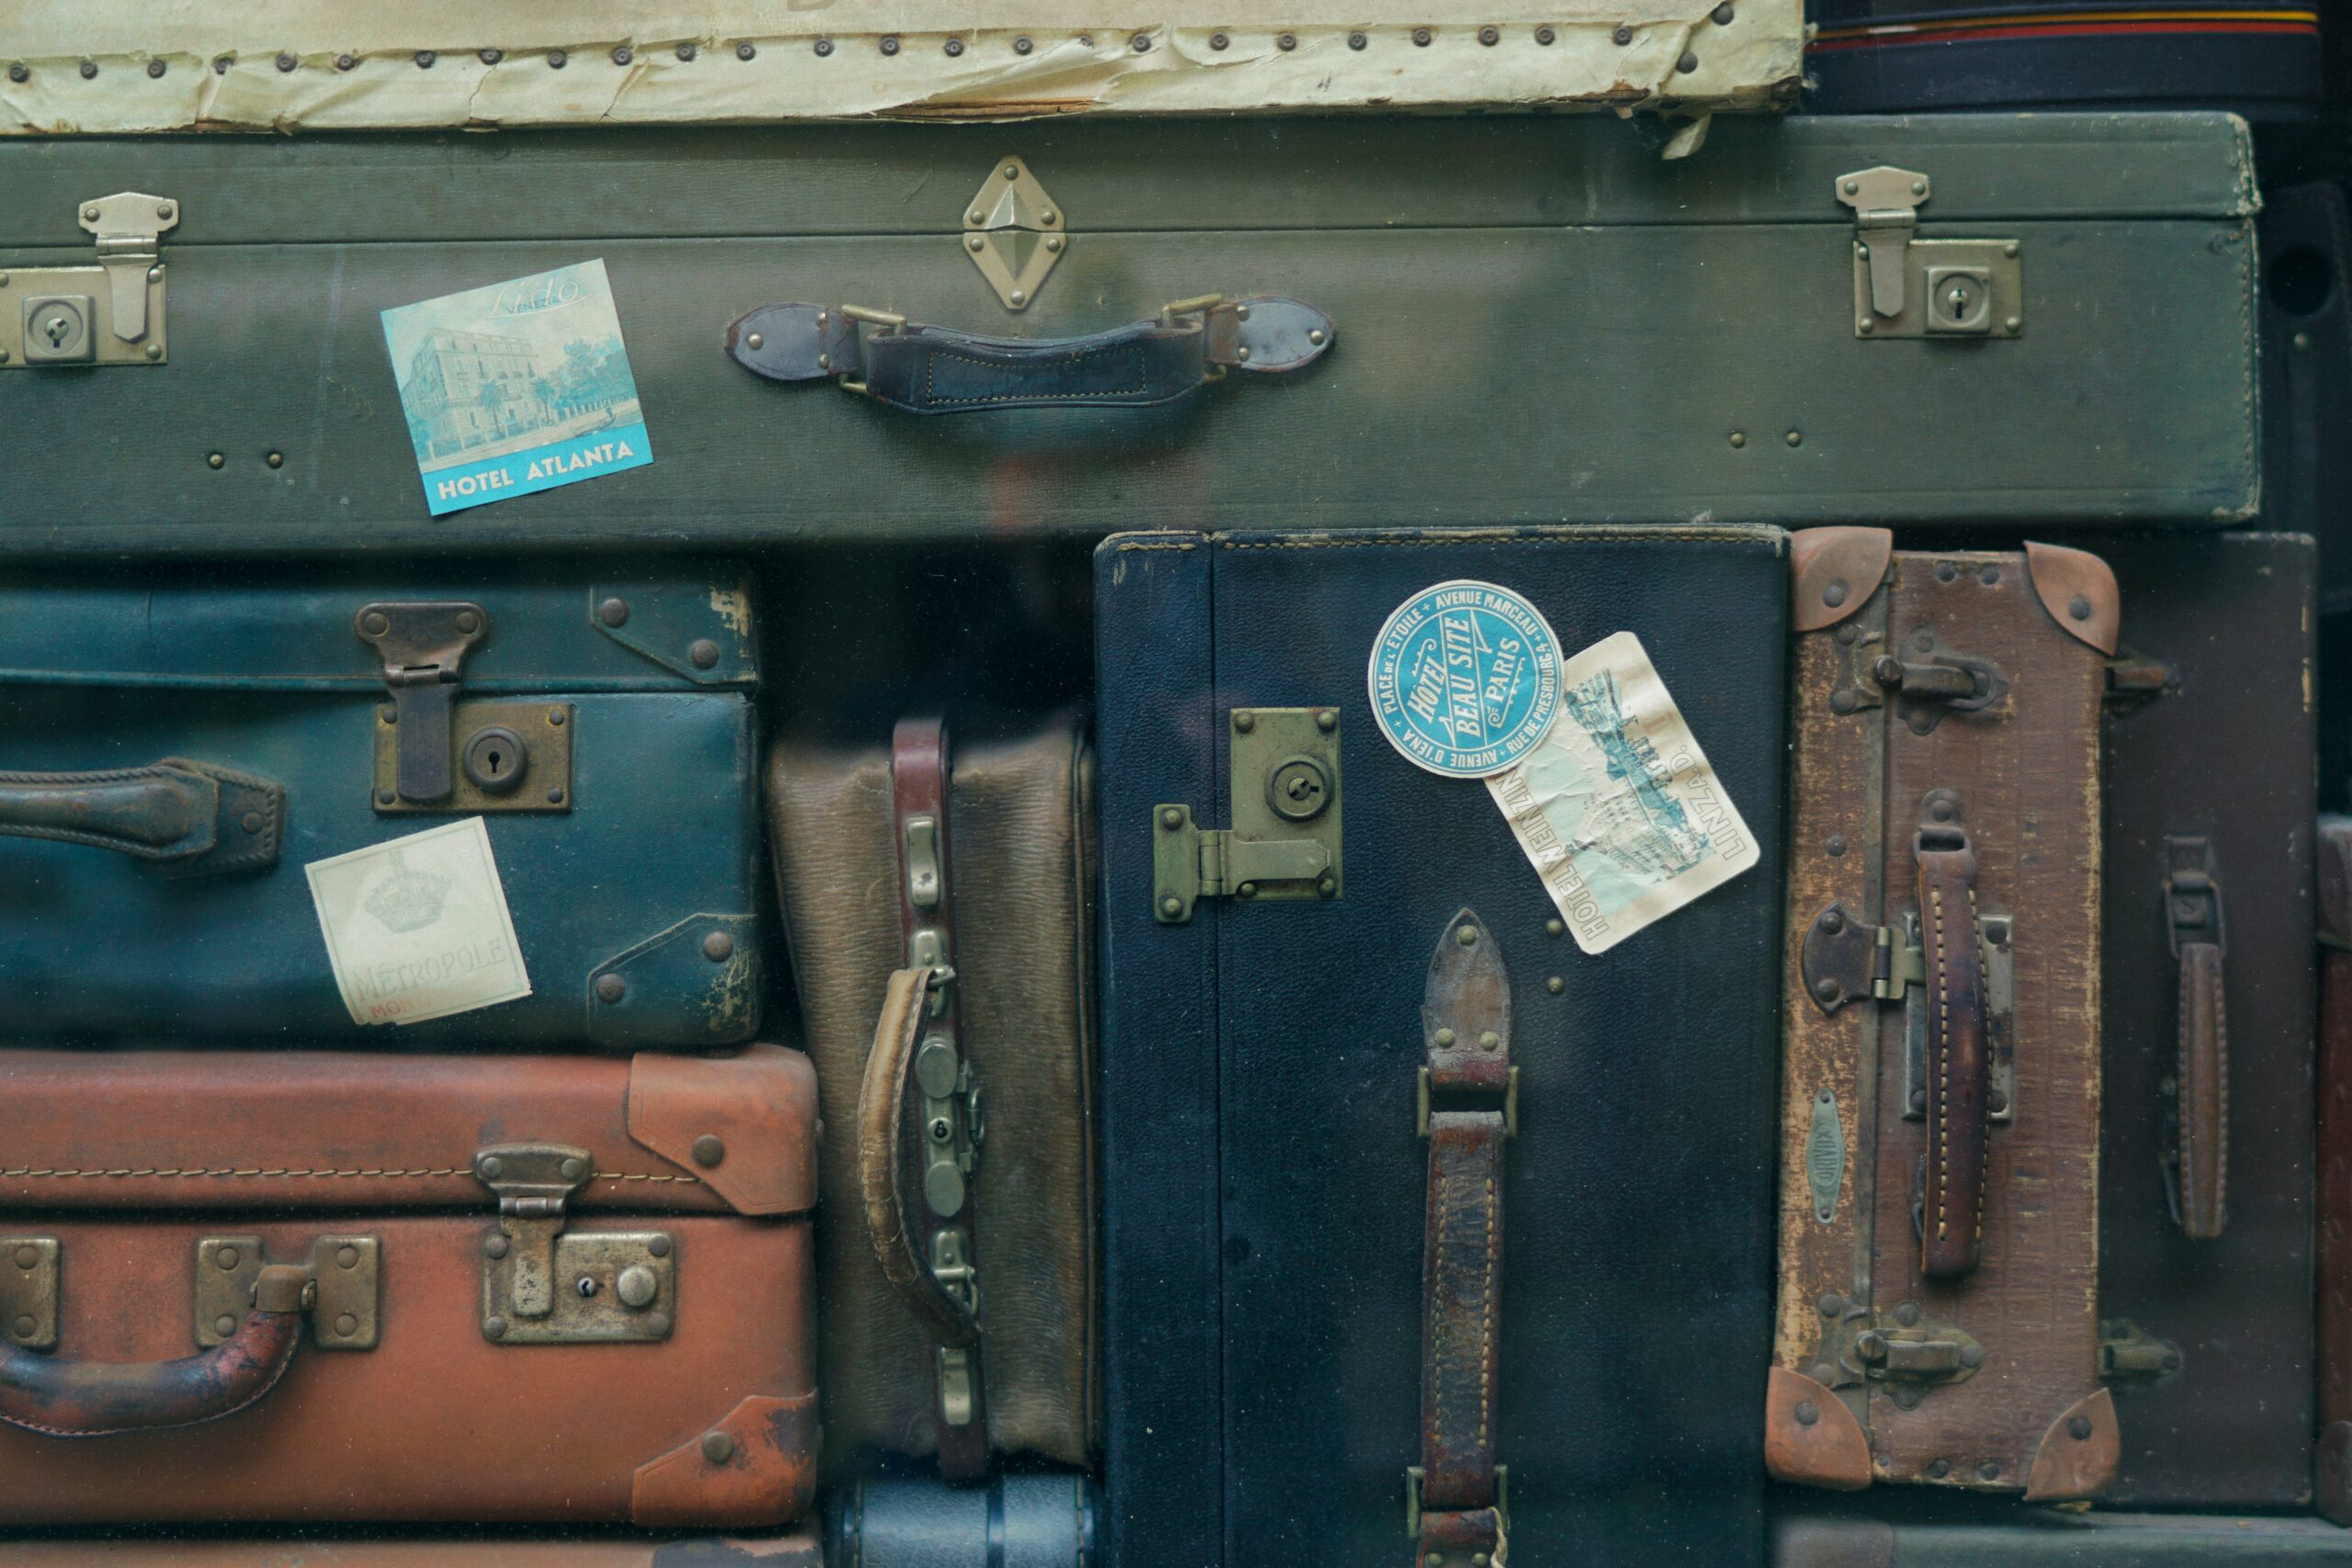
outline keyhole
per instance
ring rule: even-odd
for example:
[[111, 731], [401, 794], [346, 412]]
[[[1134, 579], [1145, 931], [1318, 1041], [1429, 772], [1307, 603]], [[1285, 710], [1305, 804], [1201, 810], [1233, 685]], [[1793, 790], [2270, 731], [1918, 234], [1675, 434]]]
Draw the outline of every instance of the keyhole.
[[486, 761], [488, 773], [494, 778], [500, 776], [503, 771], [505, 761], [504, 755], [500, 750], [492, 749], [487, 754]]
[[1956, 283], [1951, 286], [1947, 294], [1947, 299], [1950, 304], [1951, 316], [1954, 321], [1962, 320], [1966, 312], [1968, 302], [1968, 290], [1964, 285]]
[[1317, 786], [1311, 778], [1303, 775], [1295, 776], [1288, 782], [1287, 792], [1293, 800], [1303, 802], [1312, 798], [1317, 792]]
[[51, 344], [52, 348], [61, 348], [71, 331], [70, 323], [62, 316], [52, 315], [44, 322], [42, 330]]

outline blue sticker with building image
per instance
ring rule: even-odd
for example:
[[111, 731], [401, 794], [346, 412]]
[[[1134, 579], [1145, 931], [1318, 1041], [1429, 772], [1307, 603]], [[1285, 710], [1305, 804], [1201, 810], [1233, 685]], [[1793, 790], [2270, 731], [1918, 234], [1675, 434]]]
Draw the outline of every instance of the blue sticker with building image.
[[381, 312], [387, 344], [431, 513], [436, 515], [650, 463], [650, 445], [605, 265], [598, 259]]

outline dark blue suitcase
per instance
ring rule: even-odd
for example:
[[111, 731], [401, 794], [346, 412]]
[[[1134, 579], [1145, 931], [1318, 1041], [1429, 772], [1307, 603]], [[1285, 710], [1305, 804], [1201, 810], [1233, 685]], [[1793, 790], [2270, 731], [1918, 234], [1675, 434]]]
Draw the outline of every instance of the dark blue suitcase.
[[[757, 1023], [754, 651], [749, 594], [740, 569], [690, 563], [662, 570], [564, 566], [401, 580], [327, 574], [219, 577], [53, 571], [0, 577], [0, 1014], [14, 1035], [49, 1038], [225, 1035], [446, 1048], [492, 1032], [510, 1046], [582, 1044], [616, 1050], [710, 1047], [750, 1039]], [[531, 994], [435, 1021], [364, 1030], [344, 1000], [305, 873], [311, 862], [481, 817]], [[396, 1016], [404, 998], [443, 995], [463, 965], [503, 964], [506, 954], [453, 940], [447, 951], [362, 974], [369, 1009]], [[448, 880], [403, 860], [350, 918], [430, 938]]]
[[[1120, 1568], [1478, 1563], [1507, 1506], [1510, 1561], [1618, 1568], [1760, 1562], [1763, 1398], [1771, 1323], [1787, 558], [1777, 529], [1728, 526], [1113, 536], [1096, 553], [1104, 952], [1103, 1048], [1108, 1545]], [[1512, 589], [1547, 617], [1564, 652], [1634, 631], [1759, 845], [1754, 868], [1595, 958], [1581, 954], [1486, 786], [1411, 765], [1374, 728], [1366, 664], [1392, 609], [1453, 579]], [[1490, 1381], [1443, 1351], [1437, 1383], [1472, 1403], [1484, 1460], [1502, 1468], [1487, 1499], [1440, 1496], [1423, 1441], [1424, 1249], [1458, 1206], [1433, 1199], [1434, 1144], [1417, 1135], [1417, 1098], [1426, 1050], [1424, 992], [1454, 953], [1500, 953], [1517, 1090], [1486, 1099], [1488, 1131], [1516, 1119], [1502, 1165], [1499, 1229], [1460, 1233], [1499, 1247], [1500, 1303]], [[1317, 779], [1335, 785], [1317, 853], [1281, 848], [1281, 820], [1315, 813]], [[1166, 843], [1230, 821], [1220, 898], [1212, 861]], [[1245, 820], [1273, 824], [1275, 846], [1239, 843]], [[1431, 1270], [1459, 1286], [1459, 1257], [1439, 1245]], [[1417, 1500], [1430, 1528], [1408, 1534]]]

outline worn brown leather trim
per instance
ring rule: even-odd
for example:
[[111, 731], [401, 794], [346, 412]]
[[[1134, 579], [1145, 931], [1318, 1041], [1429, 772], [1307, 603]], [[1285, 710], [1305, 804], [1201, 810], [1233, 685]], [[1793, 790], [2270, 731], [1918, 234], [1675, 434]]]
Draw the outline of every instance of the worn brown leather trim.
[[2084, 1398], [2051, 1424], [2039, 1443], [2029, 1471], [2025, 1497], [2028, 1502], [2053, 1502], [2091, 1498], [2106, 1489], [2115, 1476], [2120, 1455], [2120, 1435], [2111, 1393], [2103, 1387]]
[[[817, 1200], [816, 1147], [817, 1088], [814, 1070], [802, 1053], [770, 1044], [755, 1044], [730, 1057], [701, 1058], [650, 1053], [637, 1055], [628, 1065], [628, 1130], [632, 1140], [701, 1180], [741, 1214], [764, 1216], [809, 1212]], [[704, 1137], [718, 1139], [716, 1163], [706, 1164], [694, 1151]]]
[[2224, 1234], [2227, 1210], [2229, 1054], [2222, 953], [2219, 943], [2184, 942], [2180, 948], [2178, 1013], [2178, 1199], [2182, 1232], [2190, 1238], [2210, 1239]]
[[1928, 1007], [1926, 1132], [1921, 1234], [1921, 1274], [1928, 1279], [1954, 1279], [1972, 1273], [1980, 1264], [1987, 1156], [1989, 1081], [1983, 966], [1976, 908], [1976, 863], [1973, 850], [1962, 837], [1954, 847], [1917, 847], [1917, 901]]
[[1896, 1541], [1894, 1527], [1882, 1520], [1852, 1518], [1820, 1519], [1781, 1519], [1773, 1530], [1771, 1561], [1775, 1568], [1892, 1568]]
[[1872, 596], [1884, 577], [1892, 554], [1892, 533], [1888, 529], [1841, 525], [1800, 530], [1791, 536], [1792, 630], [1805, 632], [1834, 626], [1858, 612]]
[[860, 1174], [866, 1224], [876, 1259], [889, 1282], [947, 1345], [968, 1345], [978, 1335], [978, 1324], [962, 1303], [944, 1292], [916, 1250], [917, 1244], [907, 1229], [899, 1142], [913, 1052], [934, 970], [898, 970], [890, 977], [861, 1089], [857, 1129]]
[[[1836, 1490], [1859, 1490], [1871, 1484], [1872, 1473], [1869, 1439], [1858, 1419], [1841, 1398], [1814, 1379], [1786, 1368], [1770, 1368], [1766, 1417], [1765, 1456], [1768, 1472], [1776, 1480]], [[1802, 1419], [1802, 1409], [1808, 1406], [1815, 1418], [1809, 1422]]]
[[2069, 635], [2109, 656], [2115, 654], [2120, 633], [2120, 592], [2113, 572], [2104, 560], [2085, 550], [2029, 541], [2025, 545], [2029, 572], [2041, 603], [2055, 623]]
[[647, 1528], [752, 1529], [786, 1524], [799, 1517], [813, 1499], [819, 1435], [817, 1394], [812, 1393], [790, 1397], [757, 1395], [745, 1398], [720, 1422], [636, 1471], [631, 1501], [632, 1522]]
[[[262, 1286], [276, 1286], [228, 1339], [202, 1353], [169, 1360], [140, 1363], [79, 1361], [43, 1356], [13, 1347], [0, 1347], [0, 1421], [48, 1437], [72, 1439], [189, 1427], [229, 1416], [250, 1407], [274, 1389], [290, 1367], [300, 1342], [301, 1274], [298, 1269], [265, 1269]], [[293, 1279], [289, 1296], [285, 1276]]]
[[283, 1538], [253, 1540], [102, 1538], [73, 1540], [47, 1535], [22, 1541], [0, 1542], [0, 1568], [824, 1568], [815, 1533], [805, 1528], [788, 1534], [751, 1539], [707, 1537], [673, 1540], [576, 1535], [435, 1539], [425, 1544], [414, 1539], [307, 1538], [294, 1545]]
[[2352, 1422], [2338, 1420], [2328, 1425], [2321, 1435], [2314, 1460], [2314, 1506], [2319, 1513], [2339, 1525], [2352, 1526]]

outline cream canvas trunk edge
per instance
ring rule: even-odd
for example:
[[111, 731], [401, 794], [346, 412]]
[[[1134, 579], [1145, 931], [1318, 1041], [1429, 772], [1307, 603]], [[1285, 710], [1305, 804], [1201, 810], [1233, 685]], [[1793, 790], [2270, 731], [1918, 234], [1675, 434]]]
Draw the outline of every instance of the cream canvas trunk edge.
[[159, 5], [49, 0], [19, 9], [0, 49], [0, 135], [688, 123], [868, 118], [1003, 119], [1085, 112], [1218, 113], [1374, 107], [1762, 110], [1787, 106], [1801, 82], [1804, 27], [1799, 0], [1574, 0], [1489, 9], [1464, 0], [1384, 1], [1341, 15], [1313, 6], [1259, 18], [1197, 1], [1144, 12], [1092, 0], [982, 7], [940, 0], [847, 0], [814, 12], [783, 0], [714, 6], [603, 1], [520, 15], [446, 0], [391, 7], [274, 0], [226, 9], [183, 0]]

